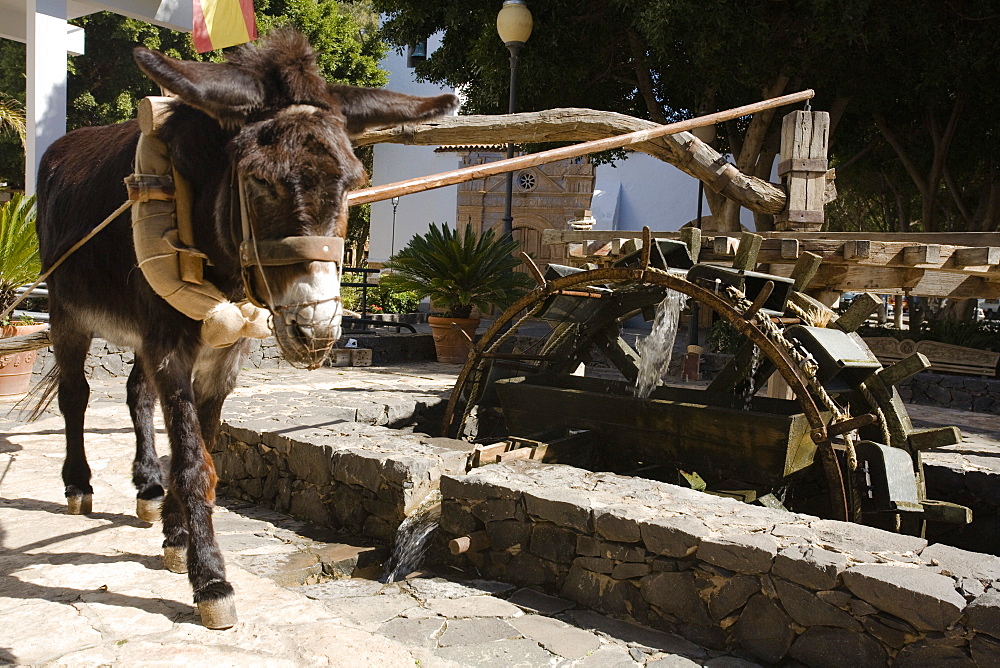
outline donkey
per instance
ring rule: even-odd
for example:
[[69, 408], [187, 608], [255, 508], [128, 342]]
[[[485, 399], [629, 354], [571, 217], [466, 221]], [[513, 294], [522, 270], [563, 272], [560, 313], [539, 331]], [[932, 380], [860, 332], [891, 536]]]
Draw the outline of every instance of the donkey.
[[[158, 135], [168, 143], [174, 169], [190, 183], [196, 248], [207, 256], [204, 276], [234, 303], [253, 296], [271, 312], [275, 333], [288, 361], [308, 368], [318, 365], [341, 334], [340, 262], [305, 259], [294, 264], [258, 265], [243, 273], [238, 248], [247, 222], [261, 242], [312, 237], [344, 238], [347, 224], [346, 193], [366, 179], [361, 163], [352, 152], [351, 137], [367, 129], [429, 119], [455, 111], [456, 96], [417, 97], [379, 90], [328, 84], [317, 69], [315, 53], [301, 33], [284, 28], [259, 43], [236, 48], [225, 63], [179, 61], [140, 46], [133, 51], [136, 64], [152, 80], [181, 100]], [[90, 393], [83, 364], [94, 335], [134, 350], [136, 360], [127, 382], [127, 400], [137, 441], [133, 477], [140, 509], [162, 502], [165, 566], [176, 572], [187, 572], [204, 625], [226, 629], [236, 622], [233, 588], [226, 579], [224, 562], [214, 536], [211, 513], [217, 479], [209, 451], [217, 435], [223, 402], [232, 389], [249, 350], [246, 338], [221, 349], [208, 346], [201, 337], [200, 323], [171, 308], [147, 283], [137, 265], [129, 216], [125, 213], [69, 257], [48, 278], [59, 410], [64, 415], [67, 453], [62, 472], [70, 513], [91, 513], [93, 488], [84, 448], [84, 415]], [[127, 199], [123, 179], [130, 174], [140, 131], [136, 120], [120, 124], [76, 130], [56, 141], [43, 156], [39, 170], [37, 227], [44, 270]], [[158, 395], [172, 453], [166, 482], [154, 449], [153, 410]]]

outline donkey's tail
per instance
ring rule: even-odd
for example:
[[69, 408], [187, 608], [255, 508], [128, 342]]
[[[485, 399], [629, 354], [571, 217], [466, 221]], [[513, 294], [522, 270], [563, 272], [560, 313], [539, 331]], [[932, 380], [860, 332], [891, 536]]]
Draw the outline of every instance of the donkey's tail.
[[27, 421], [32, 422], [40, 418], [47, 410], [57, 395], [59, 368], [55, 362], [39, 381], [34, 385], [26, 396], [15, 404], [14, 409], [18, 410], [18, 417]]

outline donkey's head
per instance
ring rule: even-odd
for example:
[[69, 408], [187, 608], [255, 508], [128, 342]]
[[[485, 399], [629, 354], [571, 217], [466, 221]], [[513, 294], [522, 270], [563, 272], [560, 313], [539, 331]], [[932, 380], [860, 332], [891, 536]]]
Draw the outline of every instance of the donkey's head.
[[454, 95], [420, 98], [387, 91], [327, 84], [319, 73], [312, 48], [300, 34], [288, 29], [275, 32], [259, 45], [237, 48], [226, 64], [179, 61], [139, 46], [134, 59], [149, 77], [190, 106], [204, 112], [232, 133], [227, 155], [234, 175], [231, 192], [219, 192], [216, 226], [221, 234], [242, 240], [239, 252], [248, 298], [272, 311], [276, 337], [290, 363], [317, 367], [341, 334], [340, 277], [344, 238], [347, 230], [346, 193], [366, 180], [362, 166], [352, 151], [351, 137], [369, 128], [428, 119], [453, 111], [459, 102]]

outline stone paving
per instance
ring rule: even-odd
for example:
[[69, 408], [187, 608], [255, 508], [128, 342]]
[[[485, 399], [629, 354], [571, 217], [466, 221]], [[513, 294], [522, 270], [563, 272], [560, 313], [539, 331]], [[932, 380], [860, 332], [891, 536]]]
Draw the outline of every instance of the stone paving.
[[[708, 650], [678, 636], [629, 624], [580, 608], [569, 601], [476, 578], [470, 573], [418, 574], [401, 583], [382, 585], [374, 579], [386, 554], [384, 548], [357, 543], [277, 513], [221, 498], [214, 521], [235, 590], [241, 622], [228, 631], [210, 631], [200, 626], [186, 579], [161, 568], [159, 528], [136, 519], [130, 473], [133, 442], [121, 378], [93, 382], [87, 426], [89, 463], [94, 472], [95, 512], [88, 516], [66, 516], [59, 473], [63, 457], [62, 420], [51, 411], [29, 425], [12, 415], [0, 417], [0, 614], [0, 663], [64, 666], [120, 664], [159, 665], [514, 666], [755, 666], [735, 655]], [[416, 402], [433, 400], [452, 386], [456, 368], [432, 363], [401, 367], [320, 370], [304, 380], [298, 371], [272, 370], [245, 373], [236, 397], [282, 392], [291, 411], [319, 406], [324, 392], [342, 404], [388, 419], [401, 394]]]

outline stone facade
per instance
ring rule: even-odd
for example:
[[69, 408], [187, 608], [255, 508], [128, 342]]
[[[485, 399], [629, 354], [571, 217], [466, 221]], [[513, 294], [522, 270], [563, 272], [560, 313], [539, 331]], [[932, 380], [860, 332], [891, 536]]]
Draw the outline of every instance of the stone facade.
[[[541, 232], [545, 229], [566, 229], [569, 221], [578, 220], [582, 211], [590, 208], [595, 179], [595, 169], [588, 157], [580, 157], [537, 166], [514, 172], [512, 194], [513, 236], [540, 267], [550, 262], [565, 263], [565, 246], [541, 246]], [[488, 228], [500, 233], [505, 209], [505, 174], [463, 183], [458, 186], [457, 220], [460, 228], [471, 225], [478, 234]], [[461, 167], [476, 165], [497, 161], [506, 157], [506, 152], [483, 148], [467, 152], [462, 158]]]
[[518, 463], [484, 467], [468, 475], [442, 476], [442, 528], [449, 538], [485, 530], [492, 545], [485, 551], [460, 556], [484, 575], [554, 592], [599, 611], [679, 633], [711, 649], [741, 648], [766, 664], [792, 660], [811, 666], [997, 665], [1000, 660], [1000, 559], [866, 527], [750, 506], [661, 483], [552, 465]]

